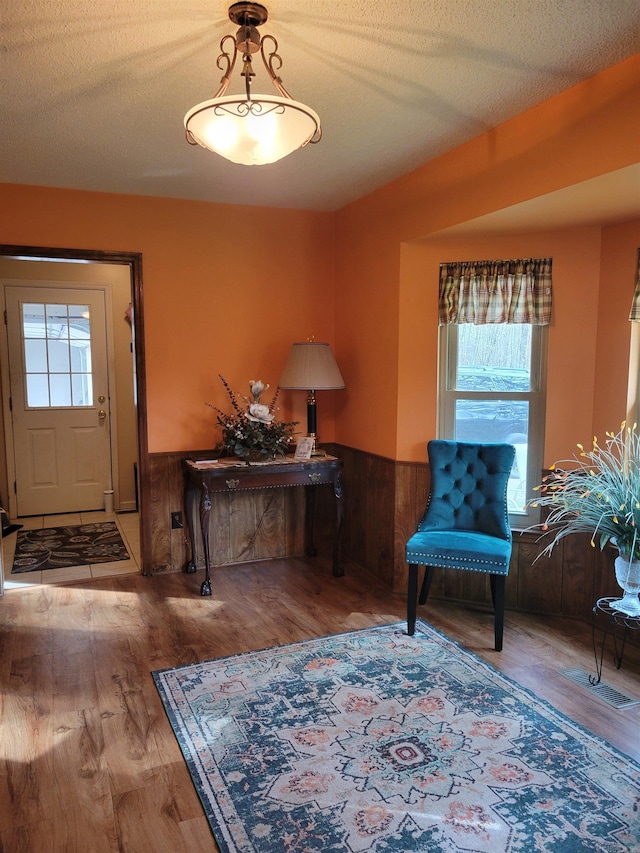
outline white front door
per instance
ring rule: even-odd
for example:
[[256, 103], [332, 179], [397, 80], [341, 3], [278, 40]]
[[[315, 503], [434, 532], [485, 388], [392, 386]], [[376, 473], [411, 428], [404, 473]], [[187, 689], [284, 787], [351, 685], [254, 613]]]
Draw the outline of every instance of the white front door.
[[103, 508], [105, 490], [111, 488], [111, 465], [105, 300], [102, 290], [17, 286], [7, 286], [5, 290], [17, 509], [19, 516], [85, 511]]

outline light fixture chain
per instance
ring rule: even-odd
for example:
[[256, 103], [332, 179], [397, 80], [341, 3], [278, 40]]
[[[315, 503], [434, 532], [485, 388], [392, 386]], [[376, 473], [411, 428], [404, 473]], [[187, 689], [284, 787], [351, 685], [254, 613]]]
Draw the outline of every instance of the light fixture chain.
[[245, 88], [247, 101], [251, 102], [251, 78], [255, 76], [252, 66], [251, 54], [247, 52], [243, 56], [243, 68], [241, 75], [245, 80]]

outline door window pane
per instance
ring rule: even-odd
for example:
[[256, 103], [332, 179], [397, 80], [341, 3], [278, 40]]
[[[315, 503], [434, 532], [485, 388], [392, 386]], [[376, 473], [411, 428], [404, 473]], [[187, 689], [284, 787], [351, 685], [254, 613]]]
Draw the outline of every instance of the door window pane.
[[71, 380], [72, 382], [72, 404], [75, 406], [86, 406], [91, 405], [93, 399], [92, 384], [92, 378], [91, 374], [77, 374], [72, 374]]
[[49, 372], [54, 373], [69, 373], [70, 369], [69, 352], [69, 343], [65, 340], [48, 340], [48, 360]]
[[90, 317], [89, 306], [85, 305], [69, 305], [69, 333], [70, 339], [84, 339], [88, 340], [90, 336]]
[[48, 378], [46, 374], [32, 374], [26, 375], [26, 382], [28, 405], [35, 407], [49, 407], [49, 391]]
[[71, 362], [71, 368], [74, 373], [91, 373], [91, 356], [90, 341], [83, 341], [75, 340], [70, 342]]
[[32, 339], [24, 341], [25, 355], [25, 368], [28, 373], [45, 373], [47, 369], [47, 356], [46, 341]]
[[68, 338], [68, 320], [67, 305], [46, 305], [46, 313], [47, 337], [51, 339], [62, 338]]
[[51, 406], [71, 406], [71, 401], [70, 376], [66, 374], [49, 374], [49, 381]]
[[38, 304], [25, 303], [22, 307], [23, 315], [23, 335], [25, 339], [30, 338], [46, 338], [46, 328], [44, 318], [44, 305]]

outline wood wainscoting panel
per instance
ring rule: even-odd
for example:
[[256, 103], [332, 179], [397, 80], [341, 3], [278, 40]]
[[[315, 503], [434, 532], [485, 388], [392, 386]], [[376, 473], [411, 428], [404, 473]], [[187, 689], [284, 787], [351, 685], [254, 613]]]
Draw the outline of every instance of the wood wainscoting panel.
[[520, 535], [518, 546], [518, 589], [517, 606], [519, 610], [557, 614], [562, 613], [562, 542], [549, 557], [545, 556], [536, 559], [540, 553], [541, 545], [536, 542], [536, 537]]
[[[383, 583], [390, 595], [405, 596], [408, 571], [404, 559], [405, 542], [413, 533], [426, 506], [429, 488], [428, 464], [395, 461], [333, 443], [324, 449], [343, 460], [342, 480], [345, 511], [341, 540], [341, 560]], [[570, 536], [559, 543], [550, 557], [538, 555], [544, 546], [535, 532], [514, 533], [511, 565], [505, 592], [507, 609], [590, 620], [593, 606], [598, 597], [619, 595], [613, 567], [615, 549], [592, 547], [588, 536]], [[215, 495], [209, 525], [215, 565], [300, 555], [304, 552], [304, 487]], [[184, 458], [207, 458], [212, 452], [155, 454], [150, 457], [153, 572], [182, 571], [191, 554], [184, 515], [184, 529], [171, 530], [171, 512], [184, 511], [182, 463]], [[488, 577], [473, 573], [436, 570], [429, 600], [448, 599], [492, 606]], [[314, 544], [321, 555], [331, 556], [335, 526], [335, 502], [330, 488], [318, 488]], [[205, 567], [199, 536], [193, 548], [197, 567]]]
[[514, 535], [512, 541], [512, 552], [510, 562], [509, 573], [506, 579], [505, 586], [505, 607], [510, 610], [517, 607], [519, 571], [519, 553], [518, 544]]
[[[406, 592], [409, 574], [405, 561], [405, 544], [416, 531], [419, 522], [425, 511], [428, 498], [430, 481], [429, 470], [427, 463], [421, 464], [398, 462], [395, 467], [394, 537], [394, 566], [393, 591]], [[432, 583], [432, 594], [440, 598], [444, 593], [444, 573], [436, 571]]]
[[175, 569], [172, 559], [170, 509], [172, 502], [172, 490], [176, 489], [169, 475], [171, 458], [167, 453], [149, 456], [149, 516], [151, 527], [152, 553], [152, 562], [151, 571], [145, 573], [152, 574]]
[[341, 539], [342, 553], [351, 561], [371, 572], [371, 567], [365, 563], [365, 545], [367, 537], [366, 488], [366, 468], [364, 461], [366, 454], [348, 447], [334, 446], [328, 451], [343, 460], [343, 471], [342, 480], [345, 499], [345, 517]]
[[253, 526], [253, 559], [269, 559], [275, 554], [286, 554], [286, 520], [284, 496], [286, 489], [272, 489], [256, 492], [253, 504], [254, 513]]
[[[594, 602], [594, 589], [595, 549], [590, 545], [591, 537], [586, 534], [576, 534], [563, 538], [562, 543], [560, 574], [562, 579], [561, 602], [561, 611], [563, 615], [585, 619], [590, 616]], [[543, 567], [547, 560], [547, 556], [541, 556], [537, 562], [539, 566]]]
[[482, 572], [445, 569], [445, 579], [444, 583], [445, 591], [443, 597], [450, 599], [462, 601], [473, 601], [485, 603], [491, 600], [488, 575]]
[[[284, 503], [285, 531], [285, 553], [297, 555], [304, 553], [305, 543], [305, 536], [303, 518], [303, 509], [305, 497], [303, 487], [282, 489]], [[321, 488], [321, 492], [328, 491]]]
[[365, 480], [367, 489], [366, 504], [366, 517], [365, 560], [366, 564], [375, 567], [375, 575], [389, 588], [394, 589], [394, 534], [395, 512], [393, 511], [395, 500], [394, 463], [387, 459], [367, 454]]
[[396, 591], [398, 570], [397, 557], [394, 551], [394, 533], [396, 522], [394, 507], [396, 496], [395, 475], [397, 463], [379, 456], [339, 445], [331, 445], [327, 450], [343, 460], [343, 487], [345, 498], [345, 519], [341, 543], [343, 557], [363, 568], [391, 590]]
[[[220, 565], [300, 555], [304, 553], [304, 516], [305, 496], [303, 487], [283, 489], [271, 489], [213, 494], [210, 521], [210, 541], [213, 565]], [[196, 536], [195, 544], [190, 542], [184, 500], [183, 460], [211, 458], [211, 451], [151, 454], [150, 459], [150, 512], [152, 532], [152, 574], [168, 571], [183, 571], [192, 556], [197, 569], [204, 569], [204, 555], [200, 535]], [[318, 487], [315, 533], [315, 545], [320, 554], [331, 554], [335, 524], [335, 502], [331, 488]], [[171, 514], [181, 511], [183, 527], [171, 529]], [[199, 514], [196, 500], [194, 509], [195, 529], [199, 531]]]
[[212, 545], [212, 561], [214, 565], [232, 562], [251, 561], [255, 558], [255, 541], [257, 518], [257, 513], [255, 503], [257, 492], [231, 492], [227, 494], [212, 495], [212, 502], [224, 504], [226, 500], [228, 510], [227, 519], [229, 530], [229, 538], [230, 550], [226, 555], [218, 546], [215, 529], [210, 531], [210, 541]]
[[[429, 488], [429, 472], [427, 463], [394, 462], [360, 451], [334, 444], [330, 452], [343, 459], [346, 502], [346, 528], [343, 543], [347, 558], [381, 581], [395, 594], [405, 595], [407, 580], [407, 569], [404, 559], [405, 542], [413, 533], [426, 506]], [[523, 611], [565, 615], [569, 617], [589, 618], [597, 590], [603, 590], [599, 595], [612, 594], [606, 579], [612, 577], [612, 561], [608, 562], [591, 548], [587, 537], [568, 544], [567, 539], [555, 549], [551, 557], [538, 557], [543, 546], [536, 533], [516, 533], [513, 538], [512, 558], [505, 591], [506, 607]], [[490, 608], [491, 598], [488, 576], [451, 570], [435, 570], [430, 599], [442, 598], [461, 601], [475, 601]], [[390, 548], [393, 555], [392, 572], [384, 560]]]
[[[182, 467], [182, 458], [173, 455], [167, 459], [167, 468], [169, 495], [169, 513], [167, 517], [169, 519], [171, 556], [168, 569], [173, 569], [174, 565], [182, 569], [190, 559], [191, 551], [187, 535], [186, 521], [183, 504], [184, 478]], [[182, 528], [171, 528], [170, 518], [173, 512], [181, 512]]]

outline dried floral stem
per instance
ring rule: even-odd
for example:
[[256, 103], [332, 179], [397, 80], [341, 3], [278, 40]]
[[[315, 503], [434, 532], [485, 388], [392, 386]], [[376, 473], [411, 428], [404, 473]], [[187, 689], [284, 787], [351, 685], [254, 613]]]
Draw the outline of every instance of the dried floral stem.
[[228, 395], [232, 405], [235, 411], [240, 414], [242, 410], [237, 401], [237, 397], [228, 384], [222, 375], [219, 374], [219, 377]]

